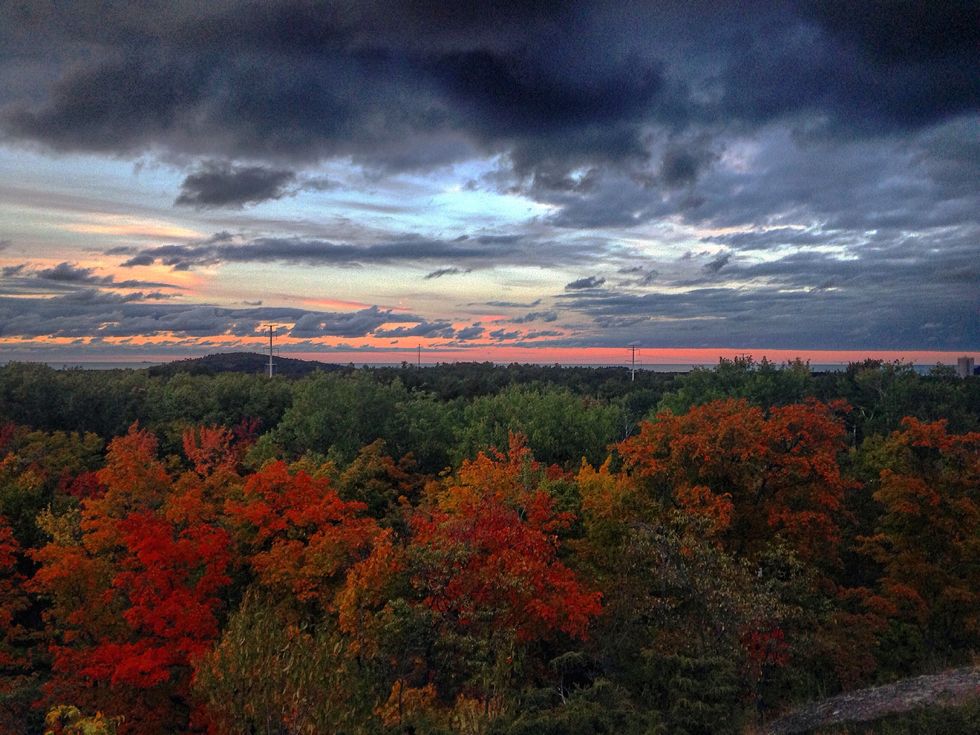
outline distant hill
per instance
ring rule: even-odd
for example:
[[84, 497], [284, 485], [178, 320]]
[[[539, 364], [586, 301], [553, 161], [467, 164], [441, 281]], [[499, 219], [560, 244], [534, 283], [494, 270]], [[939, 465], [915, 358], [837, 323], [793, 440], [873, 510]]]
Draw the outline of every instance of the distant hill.
[[[248, 352], [235, 352], [214, 354], [199, 358], [194, 358], [176, 361], [148, 368], [149, 374], [153, 376], [171, 376], [181, 372], [196, 375], [211, 375], [228, 372], [233, 372], [251, 374], [268, 373], [268, 355]], [[276, 356], [274, 360], [274, 374], [289, 377], [301, 377], [316, 371], [333, 371], [345, 369], [343, 365]]]

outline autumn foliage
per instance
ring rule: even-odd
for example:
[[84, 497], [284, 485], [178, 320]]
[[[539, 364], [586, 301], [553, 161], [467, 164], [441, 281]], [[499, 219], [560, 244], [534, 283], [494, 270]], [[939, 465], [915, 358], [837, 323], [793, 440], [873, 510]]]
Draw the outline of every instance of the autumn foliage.
[[135, 424], [105, 444], [94, 435], [34, 431], [11, 424], [0, 425], [0, 730], [18, 735], [46, 726], [52, 732], [101, 732], [125, 735], [354, 732], [483, 735], [535, 732], [730, 732], [819, 688], [833, 690], [887, 679], [943, 661], [966, 661], [980, 646], [980, 433], [951, 431], [946, 422], [907, 418], [892, 431], [858, 439], [847, 403], [812, 399], [760, 405], [731, 396], [681, 409], [656, 411], [609, 447], [605, 462], [539, 463], [524, 436], [510, 432], [506, 448], [485, 447], [440, 472], [423, 471], [413, 455], [393, 456], [385, 440], [371, 441], [356, 452], [286, 452], [248, 419], [232, 427], [183, 423], [163, 434]]
[[665, 412], [641, 426], [639, 433], [618, 446], [627, 469], [642, 481], [655, 501], [672, 502], [689, 514], [707, 519], [709, 529], [733, 548], [751, 553], [775, 534], [787, 540], [801, 557], [829, 562], [835, 560], [840, 536], [839, 515], [847, 489], [853, 485], [842, 475], [839, 459], [844, 450], [845, 429], [837, 414], [847, 409], [841, 404], [827, 405], [815, 402], [773, 408], [767, 412], [744, 401], [731, 399], [699, 406], [680, 416]]
[[219, 524], [203, 519], [213, 514], [186, 511], [188, 496], [199, 506], [201, 477], [174, 478], [156, 456], [156, 440], [152, 435], [133, 426], [130, 433], [111, 442], [98, 480], [105, 492], [82, 501], [79, 517], [34, 556], [41, 565], [33, 580], [33, 590], [51, 599], [48, 617], [56, 622], [49, 648], [52, 659], [52, 678], [45, 687], [52, 701], [73, 703], [94, 710], [124, 712], [132, 719], [122, 726], [121, 732], [171, 732], [187, 726], [193, 709], [188, 697], [194, 659], [210, 648], [219, 631], [218, 616], [234, 559], [228, 531]]
[[924, 645], [943, 650], [954, 650], [980, 642], [980, 433], [950, 435], [944, 422], [925, 423], [908, 417], [901, 427], [874, 448], [881, 467], [873, 496], [882, 509], [871, 534], [860, 538], [861, 550], [880, 564], [882, 572], [869, 603], [882, 617], [914, 626], [922, 632]]
[[584, 639], [591, 619], [601, 612], [600, 593], [586, 589], [557, 557], [559, 532], [572, 521], [568, 514], [556, 513], [551, 495], [536, 485], [544, 475], [518, 438], [512, 437], [509, 453], [491, 458], [481, 453], [473, 462], [464, 462], [456, 481], [436, 493], [432, 507], [417, 513], [413, 519], [413, 549], [418, 559], [415, 584], [424, 596], [422, 602], [443, 620], [465, 628], [488, 625], [512, 633], [520, 642], [541, 639], [558, 632]]

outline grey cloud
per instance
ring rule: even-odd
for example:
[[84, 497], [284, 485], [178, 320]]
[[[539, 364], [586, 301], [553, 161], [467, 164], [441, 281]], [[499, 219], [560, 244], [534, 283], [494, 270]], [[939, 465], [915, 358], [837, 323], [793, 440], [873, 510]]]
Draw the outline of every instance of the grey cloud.
[[508, 320], [510, 323], [519, 324], [527, 323], [536, 321], [553, 322], [558, 319], [558, 315], [556, 311], [552, 310], [546, 311], [538, 311], [530, 312], [522, 316]]
[[657, 270], [649, 267], [641, 266], [633, 266], [618, 269], [618, 273], [626, 275], [634, 276], [634, 278], [622, 281], [620, 286], [648, 286], [656, 282], [661, 273]]
[[276, 262], [330, 266], [350, 266], [364, 264], [455, 262], [467, 264], [429, 272], [432, 278], [463, 273], [478, 268], [488, 268], [503, 264], [536, 265], [545, 266], [560, 263], [577, 264], [600, 260], [606, 255], [604, 246], [591, 242], [569, 242], [522, 235], [485, 235], [450, 240], [432, 239], [402, 234], [385, 241], [362, 244], [315, 238], [283, 237], [263, 237], [246, 240], [232, 236], [219, 240], [212, 238], [197, 243], [164, 245], [146, 249], [121, 264], [126, 267], [159, 263], [177, 270], [188, 270], [200, 266], [247, 262], [260, 263]]
[[111, 282], [112, 276], [100, 277], [95, 276], [93, 268], [84, 268], [75, 266], [67, 262], [63, 262], [53, 267], [36, 271], [36, 277], [42, 279], [61, 282], [76, 283], [102, 283]]
[[131, 279], [118, 282], [113, 275], [99, 276], [93, 268], [81, 267], [68, 262], [62, 262], [53, 267], [38, 269], [27, 263], [4, 267], [2, 273], [4, 279], [0, 285], [0, 289], [7, 293], [66, 292], [96, 288], [121, 289], [127, 290], [144, 288], [161, 289], [177, 289], [177, 285], [166, 283]]
[[754, 229], [703, 238], [703, 242], [719, 243], [741, 251], [767, 250], [792, 247], [807, 247], [827, 245], [843, 245], [855, 243], [854, 235], [846, 231], [805, 228], [778, 227], [766, 229]]
[[667, 187], [672, 188], [692, 185], [697, 181], [703, 170], [717, 159], [718, 155], [706, 147], [703, 141], [683, 145], [677, 144], [668, 147], [661, 160], [659, 174], [661, 180]]
[[[337, 243], [326, 240], [291, 238], [258, 238], [244, 243], [206, 242], [188, 245], [166, 245], [144, 250], [138, 257], [142, 265], [149, 258], [164, 265], [186, 270], [195, 266], [237, 262], [286, 262], [329, 265], [341, 265], [365, 262], [384, 263], [403, 261], [423, 261], [457, 259], [483, 259], [489, 262], [513, 255], [520, 251], [519, 238], [502, 242], [473, 239], [462, 242], [453, 242], [407, 237], [401, 240], [361, 246], [348, 243]], [[122, 264], [133, 265], [133, 258]]]
[[[683, 212], [686, 219], [695, 224], [709, 223], [718, 228], [757, 227], [762, 220], [771, 228], [806, 226], [812, 233], [816, 226], [822, 233], [833, 233], [845, 239], [869, 230], [898, 229], [916, 230], [930, 227], [955, 226], [976, 222], [976, 189], [966, 190], [960, 177], [945, 178], [937, 173], [933, 164], [936, 131], [907, 139], [901, 143], [857, 140], [845, 143], [822, 140], [801, 141], [781, 132], [757, 140], [750, 167], [717, 166], [701, 179], [694, 189], [701, 200], [698, 207]], [[969, 151], [950, 149], [946, 155], [955, 158], [961, 171], [969, 169], [980, 177], [980, 158], [971, 160]], [[960, 121], [945, 127], [946, 132], [963, 130]]]
[[703, 268], [704, 272], [715, 274], [728, 265], [732, 257], [731, 252], [724, 252], [719, 255], [704, 265]]
[[395, 321], [404, 321], [407, 317], [374, 306], [352, 313], [327, 314], [321, 313], [307, 313], [298, 318], [290, 332], [290, 336], [301, 338], [325, 336], [362, 337], [372, 332], [385, 323]]
[[493, 301], [478, 303], [480, 302], [468, 304], [471, 305], [484, 305], [498, 307], [532, 308], [538, 306], [542, 301], [541, 299], [537, 299], [532, 302], [528, 303], [505, 301]]
[[492, 330], [488, 333], [488, 337], [496, 341], [500, 341], [513, 340], [523, 335], [518, 331], [510, 331], [501, 328], [501, 329]]
[[113, 256], [120, 255], [132, 255], [138, 253], [138, 248], [131, 246], [115, 246], [104, 251], [105, 255]]
[[293, 323], [290, 336], [308, 338], [327, 336], [364, 336], [387, 322], [425, 323], [420, 317], [400, 312], [394, 312], [374, 306], [355, 312], [313, 312], [293, 308], [265, 307], [232, 309], [202, 304], [161, 303], [165, 295], [151, 292], [125, 295], [90, 288], [51, 298], [13, 298], [0, 296], [0, 335], [30, 338], [45, 337], [90, 337], [97, 340], [107, 337], [136, 337], [173, 333], [178, 336], [204, 338], [231, 334], [237, 336], [261, 336], [267, 323]]
[[151, 265], [156, 261], [156, 257], [147, 253], [143, 253], [132, 257], [121, 263], [121, 266], [125, 267], [146, 266]]
[[481, 325], [475, 324], [468, 327], [458, 330], [455, 335], [455, 340], [462, 342], [477, 339], [484, 333], [485, 330]]
[[315, 191], [332, 191], [339, 188], [340, 184], [326, 177], [309, 177], [302, 182], [302, 188], [306, 190]]
[[522, 339], [527, 340], [538, 339], [550, 337], [557, 337], [562, 336], [562, 332], [551, 330], [539, 330], [537, 331], [531, 331], [523, 335]]
[[767, 261], [730, 260], [721, 272], [702, 269], [696, 278], [668, 282], [671, 291], [640, 294], [609, 289], [576, 292], [557, 295], [565, 309], [592, 317], [598, 330], [581, 330], [560, 340], [568, 344], [614, 344], [640, 338], [648, 346], [735, 347], [801, 349], [933, 349], [976, 350], [980, 345], [980, 311], [975, 286], [980, 280], [980, 248], [975, 230], [972, 234], [939, 232], [927, 237], [888, 237], [876, 244], [865, 244], [852, 254], [840, 257], [824, 252], [800, 251]]
[[104, 291], [97, 288], [85, 288], [80, 290], [68, 292], [58, 298], [63, 302], [90, 304], [114, 304], [136, 302], [166, 300], [176, 298], [176, 294], [167, 294], [159, 291], [155, 291], [146, 293], [139, 291], [122, 294], [110, 291]]
[[209, 161], [204, 163], [194, 172], [188, 175], [183, 181], [180, 194], [175, 201], [175, 205], [187, 206], [199, 209], [220, 208], [241, 208], [246, 205], [280, 198], [288, 194], [288, 187], [297, 179], [293, 171], [256, 166], [234, 165], [228, 162]]
[[438, 269], [429, 273], [424, 276], [425, 281], [451, 275], [458, 275], [470, 273], [472, 269], [462, 269], [455, 267], [450, 267], [446, 268]]
[[377, 337], [391, 338], [406, 337], [435, 337], [446, 338], [453, 337], [455, 333], [451, 323], [447, 321], [439, 321], [431, 322], [423, 321], [418, 324], [411, 327], [398, 327], [387, 330], [375, 330], [373, 334]]
[[589, 276], [570, 282], [565, 285], [565, 290], [573, 290], [594, 289], [600, 287], [605, 283], [605, 279], [597, 276]]

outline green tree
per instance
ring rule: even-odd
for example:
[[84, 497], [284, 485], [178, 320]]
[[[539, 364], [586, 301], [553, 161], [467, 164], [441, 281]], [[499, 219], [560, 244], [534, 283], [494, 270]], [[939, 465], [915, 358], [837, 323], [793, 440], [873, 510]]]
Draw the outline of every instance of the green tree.
[[507, 446], [509, 432], [524, 434], [532, 453], [543, 463], [576, 466], [584, 457], [594, 463], [600, 463], [607, 455], [609, 445], [622, 437], [625, 421], [621, 407], [604, 403], [594, 399], [577, 396], [566, 389], [544, 388], [540, 389], [516, 386], [495, 395], [477, 398], [465, 407], [456, 452], [457, 459], [472, 458], [480, 451]]
[[697, 368], [686, 374], [679, 376], [676, 380], [677, 387], [664, 395], [658, 407], [660, 411], [668, 410], [676, 414], [684, 413], [694, 406], [725, 398], [744, 398], [754, 405], [766, 408], [801, 402], [815, 394], [815, 383], [808, 363], [798, 359], [780, 366], [765, 359], [756, 362], [750, 355], [731, 359], [722, 358], [714, 369]]

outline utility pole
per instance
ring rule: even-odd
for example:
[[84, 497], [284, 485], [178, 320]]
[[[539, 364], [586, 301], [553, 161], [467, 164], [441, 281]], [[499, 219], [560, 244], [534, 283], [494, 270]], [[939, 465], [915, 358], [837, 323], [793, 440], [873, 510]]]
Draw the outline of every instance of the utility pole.
[[269, 331], [269, 354], [268, 377], [271, 379], [273, 376], [273, 325], [268, 325]]
[[629, 346], [631, 350], [631, 367], [630, 372], [631, 378], [631, 382], [635, 382], [635, 370], [636, 372], [635, 361], [636, 350], [637, 348], [636, 343], [631, 343]]
[[418, 353], [417, 354], [417, 369], [420, 369], [421, 365], [421, 345], [419, 344], [417, 348]]

